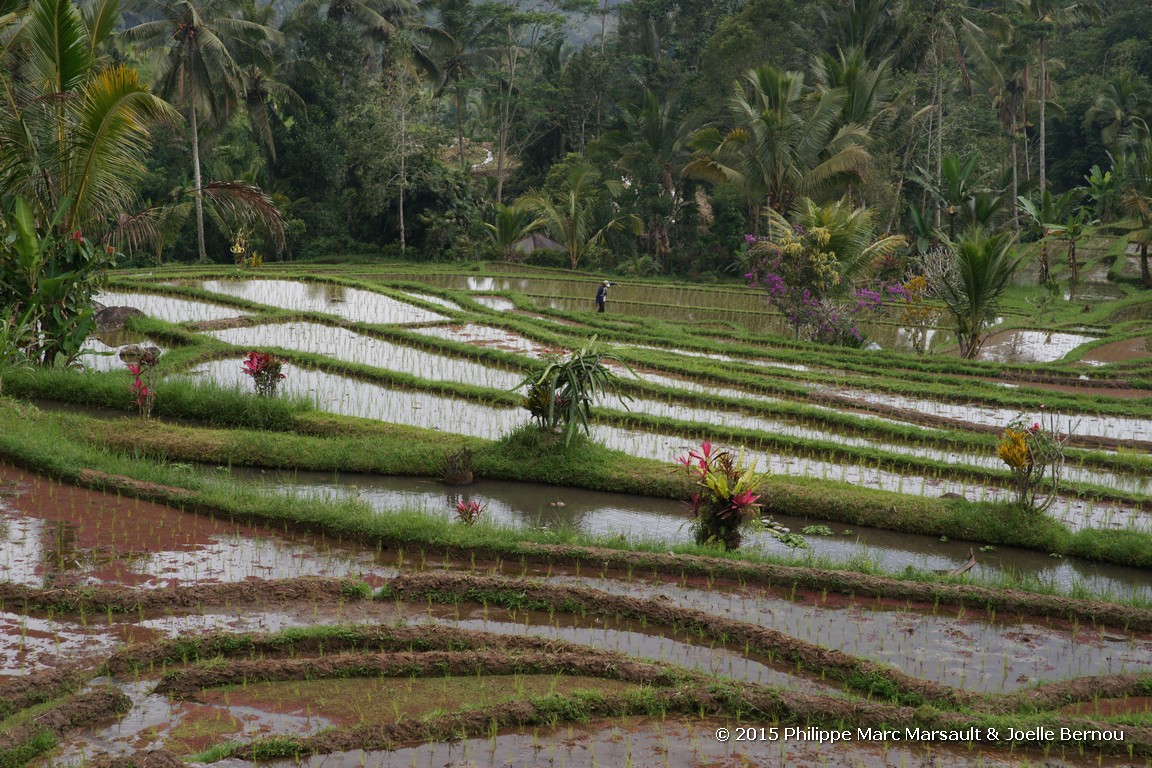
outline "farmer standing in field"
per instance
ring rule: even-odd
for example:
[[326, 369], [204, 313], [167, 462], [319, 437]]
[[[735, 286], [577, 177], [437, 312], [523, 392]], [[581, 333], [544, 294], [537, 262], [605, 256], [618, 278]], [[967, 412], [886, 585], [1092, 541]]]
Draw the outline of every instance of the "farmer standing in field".
[[598, 289], [595, 298], [599, 313], [604, 313], [605, 309], [606, 299], [609, 287], [617, 284], [606, 280], [604, 280]]

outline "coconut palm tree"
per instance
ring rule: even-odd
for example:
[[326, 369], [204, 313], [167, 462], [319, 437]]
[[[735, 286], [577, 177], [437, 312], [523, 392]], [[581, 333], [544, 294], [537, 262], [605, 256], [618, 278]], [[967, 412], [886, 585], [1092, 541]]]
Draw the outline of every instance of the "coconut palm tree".
[[0, 40], [0, 188], [4, 191], [0, 245], [0, 313], [8, 340], [0, 356], [11, 357], [14, 342], [22, 358], [44, 365], [74, 358], [94, 324], [91, 298], [113, 258], [111, 242], [120, 234], [123, 216], [135, 200], [135, 183], [144, 172], [152, 125], [163, 120], [180, 120], [174, 108], [149, 93], [134, 71], [121, 64], [98, 64], [98, 52], [116, 18], [114, 3], [106, 3], [84, 15], [71, 0], [35, 0], [21, 7], [0, 8], [0, 27], [7, 28]]
[[466, 0], [430, 0], [429, 5], [436, 16], [437, 26], [441, 34], [432, 41], [431, 50], [440, 73], [439, 95], [448, 90], [452, 93], [453, 111], [457, 137], [458, 157], [462, 171], [467, 171], [468, 162], [464, 148], [464, 114], [467, 108], [468, 82], [476, 75], [478, 63], [482, 61], [484, 52], [491, 42], [490, 38], [496, 31], [496, 17], [479, 4]]
[[940, 258], [928, 260], [925, 266], [928, 279], [936, 294], [952, 316], [961, 356], [966, 359], [975, 359], [987, 336], [987, 330], [997, 316], [1001, 298], [1022, 259], [1015, 247], [1015, 235], [1010, 232], [992, 234], [982, 227], [973, 227], [962, 234], [958, 240], [948, 242], [945, 250], [937, 254]]
[[1152, 117], [1152, 89], [1146, 81], [1130, 75], [1120, 75], [1111, 79], [1098, 94], [1093, 105], [1085, 114], [1084, 125], [1088, 127], [1100, 120], [1106, 121], [1101, 130], [1101, 137], [1105, 144], [1115, 151], [1123, 142], [1134, 141], [1138, 142], [1150, 136], [1149, 121]]
[[640, 234], [643, 222], [633, 214], [616, 216], [598, 228], [597, 209], [603, 195], [618, 193], [621, 185], [617, 182], [602, 182], [597, 171], [581, 161], [571, 166], [559, 191], [551, 194], [536, 190], [522, 198], [519, 202], [527, 210], [539, 216], [545, 229], [565, 247], [571, 269], [576, 269], [589, 249], [599, 244], [608, 232], [630, 225], [635, 234]]
[[803, 73], [763, 66], [746, 72], [743, 83], [736, 82], [728, 105], [732, 126], [725, 132], [714, 126], [696, 131], [688, 141], [695, 157], [684, 169], [686, 174], [732, 185], [744, 192], [752, 204], [753, 229], [758, 230], [761, 209], [765, 204], [778, 212], [787, 212], [801, 195], [820, 199], [857, 177], [870, 158], [866, 147], [870, 137], [865, 126], [840, 121], [848, 95], [839, 87], [816, 93], [805, 93]]
[[1141, 280], [1144, 287], [1152, 289], [1152, 273], [1149, 266], [1149, 247], [1152, 242], [1152, 139], [1145, 137], [1142, 141], [1130, 143], [1118, 163], [1117, 174], [1121, 179], [1123, 194], [1123, 204], [1126, 210], [1138, 220], [1140, 226], [1129, 235], [1130, 242], [1136, 243], [1139, 249], [1141, 272]]
[[1039, 283], [1044, 286], [1050, 279], [1049, 241], [1057, 222], [1064, 220], [1072, 208], [1073, 198], [1079, 193], [1074, 189], [1054, 197], [1049, 190], [1039, 194], [1037, 199], [1021, 198], [1018, 202], [1019, 211], [1025, 215], [1026, 229], [1038, 239], [1040, 248]]
[[[518, 242], [529, 234], [543, 225], [543, 221], [535, 217], [524, 203], [519, 201], [513, 205], [495, 204], [493, 222], [487, 222], [483, 225], [489, 231], [489, 235], [505, 261], [515, 261], [517, 254], [515, 246]], [[524, 254], [520, 254], [521, 260]]]
[[629, 191], [645, 221], [644, 239], [648, 247], [648, 254], [660, 268], [664, 268], [671, 246], [670, 231], [683, 203], [681, 174], [686, 155], [687, 128], [676, 117], [676, 100], [661, 97], [652, 90], [645, 90], [642, 104], [628, 106], [619, 117], [618, 125], [590, 146], [590, 151], [612, 163], [629, 182]]
[[121, 33], [127, 40], [141, 43], [158, 51], [154, 92], [186, 109], [191, 138], [196, 223], [199, 261], [207, 261], [205, 242], [203, 202], [204, 198], [200, 151], [202, 121], [219, 124], [224, 121], [243, 90], [242, 70], [231, 49], [244, 47], [259, 50], [262, 46], [282, 40], [281, 33], [262, 23], [238, 17], [243, 7], [242, 0], [166, 0], [157, 7], [162, 18], [143, 22]]
[[94, 26], [89, 27], [79, 9], [69, 0], [36, 0], [1, 17], [0, 24], [10, 20], [12, 31], [0, 53], [0, 184], [6, 196], [22, 195], [30, 204], [37, 221], [50, 222], [62, 207], [65, 212], [58, 225], [68, 231], [81, 229], [94, 235], [109, 235], [135, 199], [134, 183], [142, 174], [150, 140], [150, 127], [160, 121], [179, 120], [179, 115], [167, 104], [149, 93], [134, 70], [121, 64], [98, 67], [96, 51], [110, 31], [116, 12], [112, 2], [89, 14]]

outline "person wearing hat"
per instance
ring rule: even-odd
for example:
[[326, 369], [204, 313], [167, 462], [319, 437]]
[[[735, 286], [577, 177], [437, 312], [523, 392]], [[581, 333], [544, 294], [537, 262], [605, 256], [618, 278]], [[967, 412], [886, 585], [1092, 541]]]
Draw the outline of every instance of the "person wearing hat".
[[606, 299], [609, 287], [617, 284], [606, 280], [605, 279], [598, 288], [595, 298], [599, 313], [604, 313], [605, 309]]

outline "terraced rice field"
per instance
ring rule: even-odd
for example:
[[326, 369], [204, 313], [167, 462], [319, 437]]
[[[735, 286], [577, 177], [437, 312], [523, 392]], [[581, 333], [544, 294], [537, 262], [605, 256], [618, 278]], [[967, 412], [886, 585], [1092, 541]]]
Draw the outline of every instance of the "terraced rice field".
[[[679, 502], [550, 485], [490, 481], [458, 489], [420, 478], [181, 465], [178, 445], [160, 460], [125, 453], [163, 478], [187, 474], [196, 490], [86, 470], [68, 484], [11, 464], [0, 464], [0, 708], [2, 765], [176, 766], [189, 762], [228, 765], [878, 766], [1151, 765], [1152, 579], [1146, 569], [1051, 557], [1045, 551], [885, 530], [883, 508], [864, 526], [777, 508], [779, 522], [807, 535], [811, 549], [792, 553], [769, 535], [751, 536], [745, 561], [669, 552], [691, 538]], [[1138, 344], [1125, 359], [1095, 366], [1078, 361], [1116, 342], [1104, 327], [1059, 331], [1043, 342], [1028, 328], [1008, 328], [983, 359], [961, 369], [947, 354], [943, 328], [930, 357], [809, 347], [763, 333], [779, 324], [750, 290], [646, 285], [615, 288], [607, 317], [590, 312], [589, 279], [534, 271], [487, 275], [319, 268], [310, 276], [268, 269], [257, 279], [175, 270], [146, 277], [121, 276], [101, 302], [137, 306], [153, 319], [139, 329], [166, 352], [159, 385], [204, 381], [245, 389], [240, 360], [251, 350], [272, 351], [286, 359], [280, 397], [306, 398], [315, 411], [466, 438], [499, 439], [527, 420], [513, 390], [544, 354], [597, 340], [612, 346], [637, 374], [621, 371], [627, 396], [597, 403], [591, 438], [626, 455], [668, 463], [704, 438], [745, 452], [773, 475], [844, 493], [882, 489], [893, 499], [959, 494], [971, 501], [1007, 498], [1009, 477], [994, 455], [999, 432], [1010, 418], [1051, 412], [1073, 436], [1068, 469], [1050, 515], [1065, 531], [1115, 536], [1152, 531], [1152, 391]], [[386, 527], [400, 508], [446, 530], [456, 500], [484, 503], [487, 524], [526, 532], [514, 555], [445, 539], [405, 542]], [[236, 516], [204, 502], [228, 497], [301, 510], [304, 517]], [[127, 381], [117, 365], [120, 339], [104, 339], [86, 382]], [[70, 441], [86, 430], [116, 431], [117, 416], [95, 411], [83, 420], [53, 419]], [[982, 547], [968, 576], [949, 580], [917, 575], [953, 569]], [[558, 543], [573, 530], [620, 548]], [[169, 425], [220, 443], [223, 433], [194, 423]], [[315, 510], [349, 510], [348, 526], [331, 525]], [[875, 332], [892, 347], [906, 330], [892, 325]], [[304, 452], [287, 460], [303, 471], [314, 465]], [[331, 421], [351, 434], [362, 422]]]

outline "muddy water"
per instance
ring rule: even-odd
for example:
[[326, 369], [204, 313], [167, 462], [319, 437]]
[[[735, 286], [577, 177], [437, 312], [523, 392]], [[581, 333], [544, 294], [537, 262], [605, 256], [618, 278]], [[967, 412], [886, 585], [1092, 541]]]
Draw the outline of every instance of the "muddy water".
[[732, 679], [806, 692], [836, 693], [834, 689], [816, 679], [791, 673], [787, 665], [771, 663], [765, 658], [704, 640], [702, 645], [693, 637], [674, 636], [666, 629], [647, 626], [643, 622], [530, 611], [510, 612], [496, 608], [462, 604], [458, 606], [433, 605], [425, 609], [427, 622], [510, 636], [530, 635], [573, 642], [586, 646], [622, 653], [641, 659], [671, 664], [702, 673], [718, 675]]
[[[451, 487], [430, 479], [347, 474], [273, 472], [233, 469], [234, 475], [282, 492], [336, 496], [353, 495], [383, 512], [400, 508], [420, 509], [430, 514], [450, 517], [459, 499], [475, 499], [485, 505], [485, 517], [496, 523], [533, 528], [570, 529], [591, 533], [675, 542], [691, 540], [688, 515], [682, 503], [677, 501], [556, 486], [484, 480], [465, 487]], [[910, 567], [924, 571], [953, 569], [967, 560], [969, 550], [979, 544], [865, 528], [851, 528], [827, 521], [776, 516], [778, 522], [796, 532], [810, 525], [825, 525], [835, 532], [832, 536], [807, 535], [810, 550], [791, 553], [798, 563], [806, 563], [811, 555], [840, 562], [864, 560], [893, 573]], [[1005, 547], [979, 554], [974, 576], [1001, 579], [1008, 575], [1068, 591], [1075, 585], [1117, 598], [1141, 597], [1152, 600], [1152, 575], [1139, 569], [1094, 564], [1074, 559], [1056, 559], [1028, 550]], [[749, 543], [779, 556], [789, 551], [768, 536], [758, 536]]]
[[324, 355], [333, 358], [434, 380], [464, 382], [503, 391], [514, 387], [523, 379], [522, 375], [473, 362], [404, 346], [341, 328], [303, 322], [287, 323], [235, 328], [211, 332], [211, 336], [227, 343], [246, 348], [276, 347]]
[[210, 321], [237, 317], [245, 314], [244, 310], [238, 308], [157, 294], [111, 291], [104, 291], [94, 297], [94, 300], [108, 306], [128, 306], [136, 308], [151, 317], [174, 323], [190, 321]]
[[[1007, 768], [1028, 764], [1059, 768], [1085, 766], [1135, 765], [1129, 761], [1098, 760], [1090, 755], [1080, 756], [1070, 744], [1064, 759], [1054, 750], [1047, 754], [989, 750], [981, 747], [949, 749], [939, 744], [852, 741], [833, 746], [793, 738], [770, 741], [720, 741], [714, 737], [720, 726], [734, 733], [740, 726], [768, 727], [779, 724], [755, 720], [744, 722], [676, 717], [659, 720], [632, 718], [595, 721], [588, 724], [506, 731], [489, 737], [400, 748], [390, 752], [361, 750], [312, 756], [302, 760], [265, 763], [270, 768], [517, 768], [540, 765], [561, 768], [739, 768], [755, 766], [777, 768], [912, 768], [916, 766], [939, 768]], [[216, 762], [222, 768], [243, 768], [252, 764], [238, 760]]]
[[204, 280], [185, 283], [210, 292], [231, 295], [286, 310], [321, 312], [364, 323], [397, 324], [439, 322], [448, 319], [443, 316], [374, 292], [332, 284], [306, 283], [283, 280]]
[[255, 578], [287, 578], [309, 575], [352, 576], [385, 574], [374, 550], [340, 545], [320, 537], [281, 537], [270, 528], [238, 525], [144, 501], [56, 483], [42, 477], [0, 464], [0, 479], [15, 484], [15, 495], [0, 496], [0, 542], [0, 580], [46, 588], [95, 584], [158, 587], [218, 581], [238, 581]]
[[1081, 359], [1087, 363], [1101, 364], [1128, 361], [1152, 356], [1152, 336], [1147, 336], [1118, 341], [1096, 347], [1085, 353]]
[[699, 584], [687, 585], [640, 579], [625, 580], [552, 575], [548, 581], [553, 584], [580, 586], [639, 598], [656, 599], [687, 608], [771, 628], [803, 640], [890, 665], [910, 675], [974, 692], [999, 693], [1014, 691], [1042, 681], [1068, 680], [1084, 676], [1143, 671], [1152, 663], [1152, 636], [1135, 636], [1118, 631], [1044, 620], [1025, 621], [1003, 616], [989, 617], [985, 612], [960, 609], [904, 606], [895, 601], [872, 601], [802, 592], [791, 596], [761, 589]]
[[10, 612], [0, 610], [0, 675], [22, 675], [46, 668], [73, 665], [79, 662], [95, 663], [108, 655], [123, 642], [121, 626], [109, 625], [105, 616], [94, 616], [84, 623]]
[[1094, 341], [1096, 337], [1076, 334], [1022, 330], [1009, 330], [992, 335], [985, 343], [980, 353], [980, 359], [992, 361], [1020, 363], [1033, 362], [1049, 362], [1061, 359], [1074, 349], [1084, 344]]

